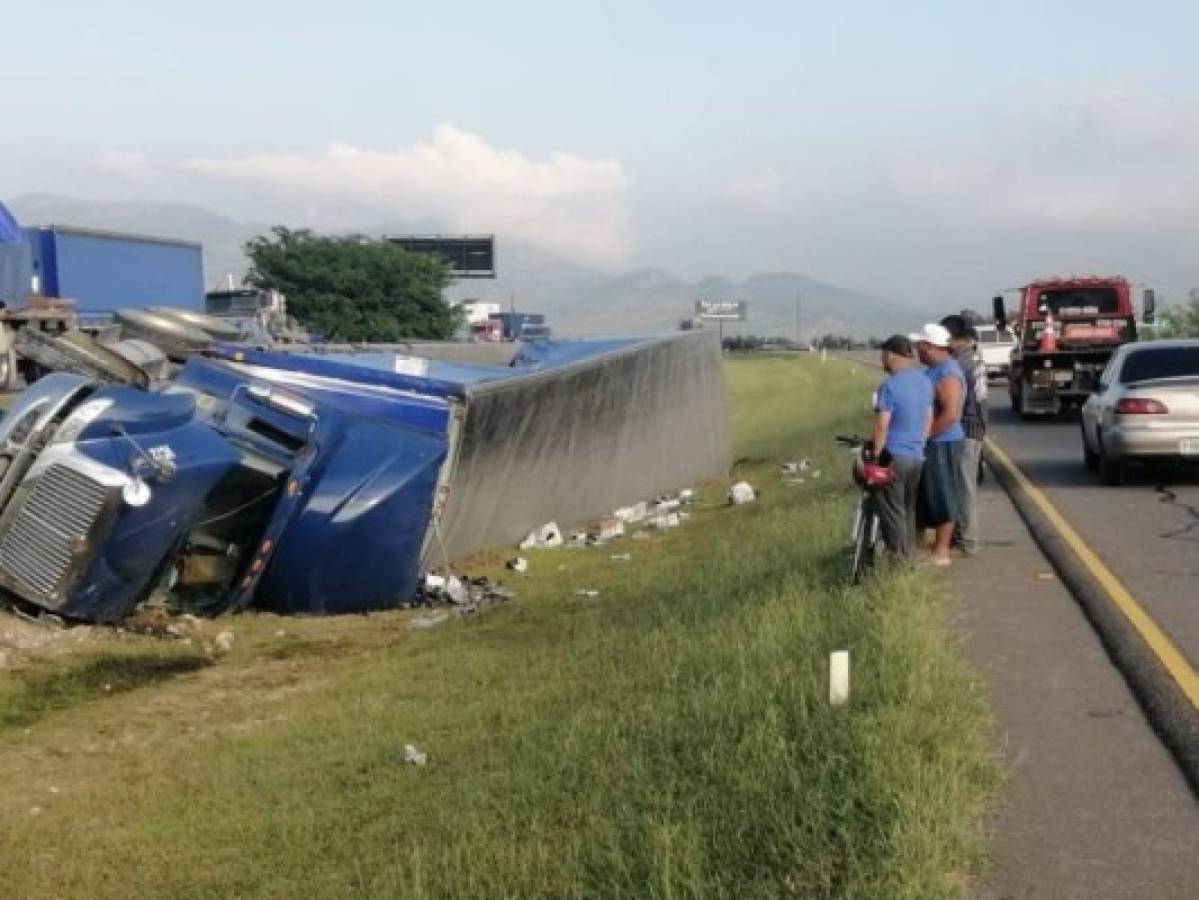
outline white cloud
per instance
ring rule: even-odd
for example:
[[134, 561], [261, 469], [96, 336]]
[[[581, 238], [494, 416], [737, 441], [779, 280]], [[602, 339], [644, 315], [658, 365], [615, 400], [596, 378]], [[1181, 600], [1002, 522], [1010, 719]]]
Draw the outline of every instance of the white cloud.
[[304, 203], [341, 204], [397, 219], [435, 221], [447, 231], [492, 232], [529, 242], [579, 260], [602, 265], [620, 265], [629, 254], [629, 197], [633, 181], [618, 161], [559, 152], [537, 160], [515, 150], [495, 147], [476, 135], [450, 125], [440, 125], [428, 141], [389, 150], [368, 149], [335, 142], [322, 154], [266, 154], [239, 158], [191, 160], [179, 166], [187, 173], [221, 181], [240, 183], [249, 189]]
[[1193, 103], [1120, 85], [1086, 87], [1042, 85], [977, 114], [973, 123], [914, 123], [912, 131], [889, 142], [879, 141], [868, 157], [813, 167], [768, 168], [739, 175], [703, 197], [704, 214], [686, 214], [693, 223], [717, 222], [721, 239], [706, 242], [717, 250], [704, 265], [717, 269], [794, 268], [882, 293], [912, 298], [970, 296], [1038, 273], [1062, 270], [1120, 270], [1179, 292], [1195, 280], [1191, 248], [1199, 238], [1199, 108]]

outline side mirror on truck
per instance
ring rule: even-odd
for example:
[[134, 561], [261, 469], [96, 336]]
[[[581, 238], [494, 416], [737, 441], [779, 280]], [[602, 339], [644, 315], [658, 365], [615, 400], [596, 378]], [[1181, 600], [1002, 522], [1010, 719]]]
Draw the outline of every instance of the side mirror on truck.
[[1145, 324], [1153, 324], [1155, 315], [1156, 304], [1155, 301], [1155, 293], [1153, 289], [1145, 289], [1143, 295], [1143, 320]]
[[993, 297], [993, 314], [996, 326], [999, 330], [1004, 331], [1007, 329], [1007, 320], [1004, 297], [1001, 295]]

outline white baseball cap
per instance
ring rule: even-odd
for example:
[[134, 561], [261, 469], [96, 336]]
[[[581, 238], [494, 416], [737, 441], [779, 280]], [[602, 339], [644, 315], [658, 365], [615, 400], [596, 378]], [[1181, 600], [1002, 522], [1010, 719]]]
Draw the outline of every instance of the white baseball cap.
[[930, 323], [923, 326], [920, 331], [910, 335], [910, 340], [914, 343], [926, 343], [941, 348], [949, 348], [951, 337], [949, 331], [939, 324]]

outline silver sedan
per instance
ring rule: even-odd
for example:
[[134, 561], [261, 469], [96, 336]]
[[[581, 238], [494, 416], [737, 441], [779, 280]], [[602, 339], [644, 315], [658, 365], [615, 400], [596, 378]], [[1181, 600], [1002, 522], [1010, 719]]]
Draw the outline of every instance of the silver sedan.
[[1159, 459], [1199, 462], [1199, 340], [1168, 340], [1123, 345], [1114, 355], [1100, 377], [1097, 392], [1089, 397], [1082, 409], [1081, 424], [1084, 461], [1088, 469], [1099, 471], [1104, 483], [1116, 485], [1123, 482], [1126, 465], [1129, 461]]

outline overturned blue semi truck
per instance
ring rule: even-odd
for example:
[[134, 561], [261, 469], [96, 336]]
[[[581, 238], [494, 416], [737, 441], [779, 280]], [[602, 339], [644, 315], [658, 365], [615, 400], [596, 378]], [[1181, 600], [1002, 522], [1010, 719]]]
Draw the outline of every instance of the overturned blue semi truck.
[[582, 523], [629, 502], [727, 473], [729, 453], [721, 356], [714, 336], [698, 332], [656, 337], [518, 345], [507, 364], [467, 364], [374, 351], [317, 354], [218, 346], [189, 360], [173, 379], [145, 390], [96, 382], [66, 372], [50, 375], [30, 386], [0, 423], [0, 588], [68, 619], [118, 621], [153, 594], [165, 594], [182, 606], [214, 613], [250, 607], [290, 613], [339, 613], [389, 608], [412, 598], [423, 572], [514, 541], [542, 522]]

